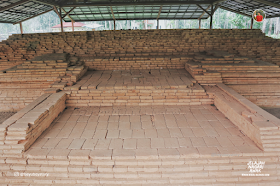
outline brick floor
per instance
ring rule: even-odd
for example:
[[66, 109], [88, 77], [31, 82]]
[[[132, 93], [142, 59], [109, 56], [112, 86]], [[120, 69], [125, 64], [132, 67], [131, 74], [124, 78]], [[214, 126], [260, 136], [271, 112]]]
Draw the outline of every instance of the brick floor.
[[[234, 124], [233, 124], [217, 110], [215, 106], [206, 105], [204, 106], [175, 106], [129, 107], [125, 106], [111, 107], [79, 107], [81, 108], [68, 107], [30, 148], [25, 154], [31, 153], [35, 150], [44, 149], [43, 153], [47, 156], [60, 159], [64, 156], [70, 158], [75, 159], [81, 155], [81, 158], [90, 157], [96, 159], [106, 159], [126, 157], [131, 158], [147, 156], [170, 157], [193, 155], [195, 152], [199, 155], [228, 154], [237, 154], [245, 152], [262, 152], [248, 137], [243, 135]], [[129, 110], [133, 114], [127, 114]]]

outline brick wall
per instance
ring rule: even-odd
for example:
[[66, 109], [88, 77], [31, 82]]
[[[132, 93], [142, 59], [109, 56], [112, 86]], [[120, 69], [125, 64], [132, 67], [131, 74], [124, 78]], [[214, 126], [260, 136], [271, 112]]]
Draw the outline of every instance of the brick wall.
[[[279, 41], [267, 37], [259, 30], [226, 30], [205, 30], [201, 29], [185, 30], [142, 30], [120, 31], [104, 31], [56, 33], [35, 34], [13, 35], [7, 40], [0, 44], [1, 61], [5, 60], [10, 61], [32, 59], [33, 57], [48, 53], [60, 53], [65, 52], [75, 56], [86, 58], [88, 65], [92, 67], [101, 68], [97, 63], [98, 59], [108, 57], [109, 60], [103, 60], [105, 68], [110, 60], [117, 61], [122, 57], [153, 56], [172, 56], [166, 61], [162, 60], [162, 68], [166, 68], [165, 64], [171, 60], [171, 65], [167, 68], [183, 68], [179, 60], [174, 58], [174, 66], [171, 58], [175, 57], [173, 55], [191, 56], [195, 52], [211, 50], [222, 50], [247, 56], [255, 57], [273, 63], [278, 63], [280, 52]], [[133, 61], [137, 63], [142, 60], [129, 59], [124, 61]], [[150, 59], [151, 64], [158, 64], [157, 60]], [[88, 58], [93, 59], [90, 64]], [[116, 68], [120, 68], [119, 65], [116, 64]], [[153, 66], [148, 68], [154, 68]]]

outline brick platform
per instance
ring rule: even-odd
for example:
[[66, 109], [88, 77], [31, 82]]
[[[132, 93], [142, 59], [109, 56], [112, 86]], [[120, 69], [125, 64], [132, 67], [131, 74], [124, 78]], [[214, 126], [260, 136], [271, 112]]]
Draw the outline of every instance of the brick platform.
[[1, 90], [0, 95], [0, 101], [3, 105], [1, 106], [0, 111], [17, 111], [23, 108], [35, 100], [40, 96], [45, 93], [54, 93], [68, 85], [68, 86], [72, 85], [83, 76], [87, 69], [77, 58], [68, 56], [67, 54], [47, 54], [49, 55], [38, 56], [31, 60], [23, 62], [22, 64], [15, 66], [11, 68], [0, 71], [0, 86]]
[[[279, 78], [279, 41], [266, 37], [258, 30], [134, 30], [122, 31], [80, 32], [14, 35], [0, 44], [0, 68], [3, 68], [0, 75], [0, 89], [1, 109], [21, 110], [0, 124], [0, 184], [5, 185], [157, 185], [245, 185], [279, 185], [280, 150], [279, 143], [280, 120], [266, 112], [245, 98], [247, 97], [259, 104], [277, 105]], [[241, 174], [250, 174], [248, 166], [249, 161], [266, 161], [261, 173], [270, 175], [248, 176]], [[243, 97], [222, 83], [223, 82], [237, 90]], [[11, 69], [3, 69], [10, 65]], [[17, 60], [17, 66], [12, 66]]]
[[201, 29], [183, 30], [184, 29], [174, 30], [170, 29], [166, 30], [161, 29], [159, 30], [142, 30], [120, 31], [102, 31], [86, 32], [48, 33], [16, 35], [10, 36], [9, 39], [0, 43], [1, 62], [5, 62], [23, 60], [29, 60], [40, 55], [52, 53], [69, 53], [81, 57], [116, 57], [125, 56], [129, 57], [138, 56], [142, 56], [184, 55], [191, 55], [195, 52], [215, 50], [221, 50], [244, 56], [256, 57], [262, 60], [273, 63], [278, 63], [279, 59], [279, 41], [265, 36], [260, 30], [242, 29], [243, 30], [233, 29], [205, 30]]
[[54, 94], [45, 94], [41, 96], [33, 102], [26, 107], [15, 114], [0, 124], [0, 156], [14, 157], [18, 157], [23, 152], [29, 148], [34, 142], [50, 125], [53, 121], [65, 108], [65, 101], [66, 97], [65, 93], [56, 93]]
[[[205, 30], [201, 29], [185, 30], [145, 30], [111, 31], [55, 33], [35, 34], [13, 35], [7, 40], [0, 43], [0, 68], [12, 67], [15, 63], [20, 64], [32, 59], [37, 56], [54, 53], [67, 53], [71, 56], [75, 56], [91, 70], [121, 70], [144, 69], [183, 69], [186, 62], [193, 67], [189, 68], [197, 68], [197, 61], [203, 61], [203, 66], [199, 69], [195, 69], [198, 74], [193, 73], [189, 71], [199, 83], [207, 84], [212, 83], [224, 83], [233, 85], [231, 87], [255, 103], [261, 106], [279, 106], [279, 91], [274, 91], [273, 95], [258, 91], [263, 84], [279, 84], [279, 68], [275, 65], [279, 65], [279, 41], [265, 36], [260, 30], [223, 30]], [[65, 86], [65, 82], [56, 82], [53, 88], [46, 92], [56, 92]], [[251, 91], [243, 91], [236, 86], [241, 84], [249, 84], [254, 86]], [[207, 52], [213, 57], [197, 55], [198, 52]], [[23, 107], [20, 106], [9, 110], [16, 110]], [[221, 55], [225, 55], [226, 59], [220, 59]], [[230, 60], [232, 55], [239, 56]], [[223, 63], [222, 67], [216, 62]], [[194, 64], [190, 61], [196, 59]], [[229, 64], [233, 60], [235, 64]], [[255, 59], [266, 61], [261, 62]], [[82, 70], [77, 67], [76, 70]], [[208, 70], [203, 72], [204, 68]], [[244, 69], [241, 73], [240, 69]]]
[[250, 58], [240, 56], [221, 51], [209, 51], [205, 53], [196, 53], [193, 59], [186, 63], [185, 67], [188, 72], [193, 76], [198, 83], [206, 85], [221, 83], [227, 84], [227, 85], [235, 90], [239, 93], [246, 97], [246, 98], [260, 106], [273, 107], [279, 107], [280, 103], [279, 101], [280, 89], [277, 89], [280, 83], [280, 69], [278, 65], [276, 65], [262, 61]]
[[68, 99], [65, 104], [68, 106], [101, 106], [124, 105], [136, 106], [155, 105], [193, 105], [210, 104], [214, 102], [211, 100], [200, 85], [195, 83], [194, 79], [184, 70], [171, 70], [145, 70], [123, 71], [89, 71], [82, 80], [78, 82], [75, 85], [63, 88], [65, 89], [68, 95]]
[[[77, 184], [84, 185], [193, 185], [244, 185], [248, 184], [271, 185], [278, 183], [279, 175], [277, 171], [279, 164], [279, 152], [263, 152], [231, 122], [213, 106], [206, 106], [173, 106], [133, 107], [122, 106], [116, 107], [84, 107], [78, 108], [68, 107], [40, 137], [22, 157], [0, 158], [1, 167], [4, 177], [0, 178], [0, 183], [16, 183], [36, 185], [73, 185]], [[249, 174], [248, 161], [265, 161], [265, 166], [261, 173], [269, 176], [254, 177], [242, 176], [242, 174]], [[33, 173], [41, 174], [39, 176], [23, 176]]]

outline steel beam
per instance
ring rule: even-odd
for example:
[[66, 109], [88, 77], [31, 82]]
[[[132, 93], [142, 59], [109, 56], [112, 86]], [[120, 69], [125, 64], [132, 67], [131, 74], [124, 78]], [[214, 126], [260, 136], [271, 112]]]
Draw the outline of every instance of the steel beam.
[[[122, 14], [131, 14], [146, 13], [144, 12], [116, 12], [118, 13], [114, 13], [114, 15], [117, 14], [115, 15]], [[100, 13], [91, 13], [77, 14], [70, 14], [72, 13], [68, 14], [71, 16], [80, 15], [100, 15]], [[195, 11], [187, 11], [185, 12], [180, 12], [183, 13], [202, 13], [202, 10], [201, 12]], [[170, 13], [169, 11], [167, 12], [160, 11], [162, 12], [160, 13]], [[111, 13], [107, 12], [109, 13], [103, 13], [103, 15], [106, 14], [113, 14]], [[153, 18], [156, 19], [162, 19], [160, 18]], [[155, 13], [157, 12], [152, 12]], [[150, 11], [149, 13], [151, 13]]]
[[16, 6], [20, 5], [29, 1], [31, 0], [22, 0], [16, 3], [13, 3], [7, 6], [0, 8], [0, 12], [3, 11], [8, 10], [6, 9], [10, 9]]
[[69, 14], [70, 12], [76, 8], [76, 7], [72, 8], [68, 13], [62, 8], [61, 9], [66, 15], [65, 14], [62, 18], [63, 20], [65, 16], [66, 18], [66, 16], [70, 18], [69, 19], [73, 22], [75, 22], [71, 17]]
[[164, 5], [161, 5], [158, 13], [157, 20], [159, 19], [161, 13], [162, 7]]
[[[198, 4], [195, 4], [206, 13], [211, 16], [211, 15], [208, 11], [203, 8]], [[211, 8], [211, 5], [210, 6]]]
[[264, 0], [253, 0], [256, 2], [271, 6], [277, 8], [279, 8], [280, 10], [280, 4], [275, 3]]
[[115, 19], [114, 13], [112, 7], [112, 6], [110, 6], [112, 16], [115, 21]]
[[80, 3], [66, 4], [60, 5], [63, 7], [74, 7], [91, 6], [128, 6], [145, 5], [182, 5], [199, 4], [209, 4], [213, 3], [213, 1], [207, 0], [203, 1], [198, 1], [200, 2], [194, 1], [157, 1], [137, 2], [126, 2], [122, 3], [116, 2], [103, 3], [102, 1], [94, 3]]
[[[199, 19], [197, 18], [171, 18], [163, 17], [158, 20], [190, 20]], [[129, 19], [125, 18], [127, 19], [116, 19], [116, 21], [131, 20], [154, 20], [157, 18], [127, 18]], [[95, 21], [115, 21], [112, 19], [97, 19], [89, 20], [83, 19], [78, 21], [80, 22]], [[67, 20], [69, 21], [64, 21], [67, 22], [71, 22], [71, 20]], [[201, 19], [205, 19], [207, 18], [203, 18]]]
[[36, 17], [49, 12], [54, 10], [55, 9], [52, 9], [48, 10], [39, 14], [33, 16], [25, 19], [17, 22], [12, 24], [14, 24], [14, 25], [28, 20]]
[[48, 3], [43, 1], [37, 0], [31, 0], [29, 1], [37, 2], [38, 3], [47, 5], [52, 6], [59, 6], [59, 4], [55, 3]]
[[220, 6], [220, 8], [225, 10], [239, 14], [246, 16], [251, 18], [253, 16], [249, 15], [248, 15], [244, 13], [236, 11], [226, 7], [222, 6]]
[[[206, 12], [204, 11], [199, 18], [200, 19], [203, 17]], [[211, 7], [211, 5], [209, 5], [206, 10], [207, 12]]]
[[[214, 14], [219, 7], [221, 6], [217, 5], [216, 5], [214, 9], [213, 14], [214, 16]], [[208, 19], [210, 16], [207, 17], [207, 18]]]
[[65, 18], [67, 15], [71, 20], [72, 18], [71, 19], [69, 15], [76, 7], [73, 8], [69, 11], [67, 12], [66, 13], [65, 9], [61, 9], [65, 12], [65, 15], [61, 18]]

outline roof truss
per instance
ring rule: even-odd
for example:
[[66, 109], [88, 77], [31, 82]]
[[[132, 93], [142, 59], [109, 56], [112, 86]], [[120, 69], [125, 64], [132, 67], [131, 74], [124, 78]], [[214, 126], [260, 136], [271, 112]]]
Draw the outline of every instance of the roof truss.
[[30, 19], [56, 9], [57, 8], [61, 8], [61, 18], [66, 21], [89, 21], [112, 20], [130, 20], [157, 19], [155, 20], [164, 19], [205, 19], [209, 18], [211, 14], [209, 11], [211, 7], [211, 4], [215, 5], [213, 12], [219, 7], [226, 10], [246, 16], [251, 18], [252, 12], [256, 9], [262, 9], [267, 13], [267, 18], [280, 17], [280, 0], [13, 0], [13, 4], [6, 0], [0, 0], [0, 22], [5, 23], [19, 23]]

